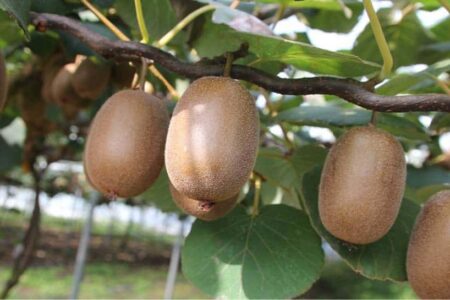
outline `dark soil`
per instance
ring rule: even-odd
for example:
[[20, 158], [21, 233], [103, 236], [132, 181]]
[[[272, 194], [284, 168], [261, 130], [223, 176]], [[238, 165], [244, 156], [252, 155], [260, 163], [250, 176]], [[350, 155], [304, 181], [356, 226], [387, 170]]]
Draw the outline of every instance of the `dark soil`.
[[[156, 245], [147, 242], [130, 239], [124, 243], [124, 236], [115, 236], [109, 237], [94, 234], [91, 238], [88, 260], [90, 262], [115, 262], [131, 264], [158, 266], [167, 265], [169, 262], [171, 249], [169, 245], [164, 245], [160, 243]], [[43, 229], [40, 236], [39, 245], [32, 263], [33, 266], [65, 265], [73, 265], [76, 255], [80, 234], [73, 232], [64, 232], [48, 229]], [[0, 231], [0, 265], [11, 264], [18, 245], [25, 231], [24, 227], [1, 226]]]

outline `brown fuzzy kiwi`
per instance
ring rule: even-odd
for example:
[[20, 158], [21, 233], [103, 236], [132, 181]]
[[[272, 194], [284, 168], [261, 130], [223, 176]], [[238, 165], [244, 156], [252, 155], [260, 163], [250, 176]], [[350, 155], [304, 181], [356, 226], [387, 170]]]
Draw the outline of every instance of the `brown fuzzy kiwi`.
[[6, 101], [7, 87], [7, 78], [5, 62], [3, 55], [0, 52], [0, 112], [2, 111]]
[[55, 54], [44, 64], [42, 72], [42, 85], [41, 92], [42, 96], [47, 102], [51, 102], [55, 103], [57, 102], [53, 99], [52, 92], [52, 84], [56, 76], [62, 67], [67, 63], [64, 55], [60, 54]]
[[450, 190], [446, 190], [437, 193], [430, 198], [423, 208], [416, 221], [409, 244], [407, 256], [407, 269], [408, 279], [413, 289], [419, 297], [426, 299], [450, 299]]
[[76, 94], [71, 84], [71, 79], [74, 73], [77, 68], [77, 63], [71, 63], [63, 66], [58, 72], [54, 78], [51, 87], [51, 97], [55, 102], [61, 106], [66, 104], [80, 101], [81, 97]]
[[164, 162], [164, 146], [169, 119], [167, 110], [162, 100], [152, 95], [136, 90], [123, 90], [110, 97], [101, 108], [94, 119], [89, 132], [84, 154], [84, 163], [86, 176], [97, 190], [110, 197], [132, 197], [144, 192], [158, 177]]
[[76, 70], [71, 78], [71, 83], [73, 88], [78, 95], [83, 98], [94, 100], [101, 96], [107, 85], [109, 81], [111, 73], [111, 68], [108, 64], [96, 62], [89, 58], [85, 58], [81, 63]]
[[223, 77], [205, 77], [194, 81], [185, 92], [175, 108], [169, 128], [165, 154], [167, 171], [171, 182], [178, 191], [190, 198], [217, 202], [226, 200], [237, 194], [250, 175], [255, 162], [259, 141], [259, 117], [253, 98], [249, 92], [240, 85], [238, 81]]
[[136, 73], [136, 69], [131, 65], [127, 62], [120, 62], [122, 63], [115, 64], [112, 69], [112, 72], [111, 77], [113, 82], [118, 88], [122, 88], [131, 87], [134, 77]]
[[366, 244], [374, 242], [383, 237], [391, 228], [397, 217], [405, 188], [406, 172], [406, 165], [402, 146], [393, 136], [386, 132], [371, 126], [351, 129], [341, 137], [331, 149], [326, 160], [322, 173], [319, 189], [319, 211], [321, 220], [326, 229], [337, 238], [355, 244]]
[[172, 197], [175, 203], [182, 211], [199, 219], [206, 221], [211, 221], [216, 220], [223, 217], [231, 211], [236, 205], [239, 194], [220, 202], [204, 201], [199, 201], [195, 199], [190, 198], [182, 194], [175, 189], [171, 183], [169, 186]]

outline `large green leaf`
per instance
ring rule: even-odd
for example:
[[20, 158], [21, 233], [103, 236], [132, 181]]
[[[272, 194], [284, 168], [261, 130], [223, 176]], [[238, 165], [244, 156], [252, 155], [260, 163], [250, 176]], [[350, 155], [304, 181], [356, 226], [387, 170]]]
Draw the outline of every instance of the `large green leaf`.
[[429, 166], [421, 168], [416, 168], [409, 165], [407, 175], [407, 185], [411, 187], [416, 189], [421, 188], [432, 185], [439, 185], [446, 184], [450, 182], [450, 172], [442, 167], [436, 166]]
[[10, 46], [17, 43], [22, 42], [23, 38], [23, 34], [22, 34], [20, 29], [12, 18], [9, 17], [7, 12], [3, 11], [0, 10], [0, 33], [1, 31], [0, 40], [0, 47], [6, 46]]
[[[378, 13], [384, 34], [386, 38], [394, 60], [394, 68], [401, 66], [410, 65], [418, 63], [420, 50], [420, 46], [428, 43], [431, 41], [421, 23], [415, 13], [410, 13], [398, 23], [393, 22], [391, 10], [387, 9], [381, 9]], [[357, 39], [354, 47], [352, 53], [364, 59], [379, 63], [383, 62], [377, 45], [374, 41], [374, 36], [369, 23]]]
[[228, 51], [232, 51], [236, 50], [244, 43], [248, 43], [249, 47], [249, 51], [258, 57], [251, 65], [266, 63], [280, 63], [289, 64], [299, 69], [318, 74], [323, 74], [347, 77], [354, 77], [376, 73], [380, 67], [379, 65], [363, 60], [353, 55], [334, 52], [315, 47], [308, 44], [289, 40], [273, 36], [266, 36], [237, 31], [223, 24], [216, 24], [209, 21], [205, 23], [202, 33], [198, 39], [194, 41], [194, 46], [200, 55], [206, 57], [213, 57], [221, 55]]
[[[299, 107], [282, 112], [277, 115], [277, 120], [298, 125], [305, 125], [323, 127], [337, 127], [360, 126], [367, 125], [371, 117], [371, 112], [367, 110], [357, 109], [345, 109], [335, 106], [309, 106]], [[429, 138], [424, 129], [421, 125], [404, 118], [391, 114], [379, 114], [377, 125], [381, 128], [395, 135], [409, 139], [418, 140], [428, 140]]]
[[19, 0], [21, 1], [13, 0], [0, 0], [0, 9], [4, 10], [11, 14], [17, 21], [20, 26], [28, 37], [28, 33], [27, 26], [29, 22], [29, 15], [31, 4], [31, 0]]
[[169, 190], [169, 181], [167, 173], [164, 168], [158, 178], [147, 191], [137, 197], [140, 200], [149, 205], [153, 205], [162, 211], [167, 212], [180, 212], [180, 211], [172, 199], [171, 194]]
[[416, 204], [406, 199], [403, 200], [399, 215], [395, 223], [387, 235], [377, 242], [366, 245], [353, 245], [342, 241], [332, 236], [324, 227], [320, 220], [318, 209], [318, 189], [321, 173], [321, 168], [317, 168], [304, 176], [302, 193], [304, 204], [309, 214], [312, 225], [316, 230], [345, 261], [357, 272], [371, 279], [384, 280], [403, 281], [407, 280], [406, 269], [406, 254], [409, 241], [409, 237], [417, 215], [421, 208]]
[[250, 298], [254, 299], [267, 298], [277, 299], [294, 297], [307, 291], [318, 278], [324, 262], [324, 258], [320, 239], [311, 227], [308, 218], [302, 211], [283, 205], [264, 206], [256, 217], [249, 216], [240, 205], [225, 218], [210, 223], [197, 220], [194, 224], [185, 242], [182, 254], [182, 266], [184, 275], [196, 286], [208, 294], [216, 298], [237, 299]]
[[398, 74], [389, 79], [388, 81], [380, 86], [376, 89], [377, 93], [387, 95], [394, 95], [406, 92], [413, 93], [417, 90], [434, 85], [436, 85], [436, 80], [432, 77], [436, 77], [441, 74], [450, 71], [450, 59], [446, 59], [429, 66], [424, 70], [420, 72], [413, 74]]

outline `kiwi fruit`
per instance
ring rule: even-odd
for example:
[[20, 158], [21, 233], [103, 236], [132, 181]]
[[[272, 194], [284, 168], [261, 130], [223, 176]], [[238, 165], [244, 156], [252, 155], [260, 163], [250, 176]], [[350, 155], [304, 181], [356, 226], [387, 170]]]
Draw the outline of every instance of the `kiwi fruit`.
[[44, 64], [42, 72], [42, 83], [41, 94], [44, 99], [48, 102], [53, 103], [57, 102], [53, 99], [52, 92], [52, 84], [56, 76], [60, 70], [66, 63], [65, 57], [61, 54], [55, 54]]
[[401, 144], [390, 134], [372, 126], [354, 128], [345, 133], [332, 147], [327, 157], [322, 173], [319, 188], [319, 207], [320, 219], [327, 230], [336, 237], [347, 242], [355, 244], [366, 244], [374, 242], [383, 237], [390, 229], [396, 220], [401, 204], [405, 187], [406, 173], [406, 164]]
[[175, 107], [168, 132], [165, 154], [167, 171], [170, 179], [176, 190], [190, 198], [215, 202], [224, 201], [236, 195], [247, 180], [255, 163], [259, 140], [259, 117], [253, 98], [249, 92], [240, 85], [238, 81], [224, 77], [204, 77], [193, 82], [185, 92]]
[[175, 203], [182, 211], [199, 219], [206, 221], [212, 221], [221, 218], [230, 212], [236, 205], [239, 194], [220, 202], [204, 201], [199, 201], [195, 199], [190, 198], [182, 194], [175, 189], [171, 183], [169, 186], [172, 197]]
[[58, 72], [55, 76], [51, 85], [51, 97], [58, 105], [62, 106], [65, 104], [73, 102], [77, 102], [81, 100], [81, 97], [77, 95], [73, 88], [71, 84], [71, 79], [74, 73], [77, 68], [77, 63], [69, 63], [60, 68]]
[[84, 154], [84, 163], [86, 176], [95, 188], [108, 197], [132, 197], [142, 193], [157, 179], [164, 163], [164, 147], [169, 119], [168, 112], [162, 100], [154, 96], [138, 90], [125, 90], [112, 95], [103, 105], [93, 120], [89, 131]]
[[109, 81], [111, 72], [111, 68], [108, 64], [97, 62], [89, 58], [85, 58], [79, 65], [71, 78], [71, 83], [74, 90], [80, 97], [88, 99], [95, 100], [100, 97], [103, 92], [107, 86]]
[[412, 232], [407, 254], [407, 271], [408, 279], [413, 289], [419, 297], [426, 299], [450, 299], [450, 194], [450, 190], [446, 190], [437, 193], [430, 198], [424, 206], [416, 221], [415, 225]]
[[5, 62], [3, 55], [0, 52], [0, 112], [2, 111], [6, 101], [7, 87], [7, 78]]

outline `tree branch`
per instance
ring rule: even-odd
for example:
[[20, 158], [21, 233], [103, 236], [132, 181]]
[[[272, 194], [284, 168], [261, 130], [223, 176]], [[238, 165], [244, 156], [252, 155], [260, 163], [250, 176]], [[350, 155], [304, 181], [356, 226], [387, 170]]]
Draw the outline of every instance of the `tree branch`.
[[[443, 94], [431, 94], [396, 96], [388, 96], [378, 95], [366, 89], [365, 83], [350, 79], [344, 79], [329, 77], [322, 77], [295, 79], [285, 79], [277, 77], [251, 67], [239, 65], [233, 65], [231, 71], [231, 77], [253, 83], [268, 90], [282, 94], [300, 95], [321, 94], [334, 95], [360, 106], [371, 110], [385, 112], [432, 111], [441, 111], [450, 112], [450, 96]], [[76, 20], [59, 15], [31, 13], [31, 21], [40, 32], [48, 29], [61, 30], [74, 36], [98, 53], [108, 58], [124, 58], [134, 61], [139, 61], [143, 57], [150, 59], [170, 71], [189, 78], [196, 78], [206, 76], [222, 76], [224, 69], [224, 64], [187, 63], [179, 60], [174, 56], [157, 48], [133, 42], [112, 41], [95, 32], [89, 30]]]

